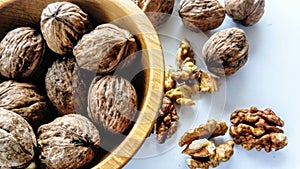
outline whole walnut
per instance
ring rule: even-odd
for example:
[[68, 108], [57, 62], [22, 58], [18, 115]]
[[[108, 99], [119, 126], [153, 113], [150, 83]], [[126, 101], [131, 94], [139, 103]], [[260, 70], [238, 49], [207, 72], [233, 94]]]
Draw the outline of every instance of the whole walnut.
[[40, 153], [39, 157], [39, 161], [42, 168], [65, 169], [71, 169], [82, 168], [92, 161], [95, 156], [100, 145], [100, 137], [99, 133], [97, 129], [89, 119], [81, 115], [77, 114], [69, 114], [57, 118], [53, 121], [47, 124], [40, 126], [38, 130], [37, 141]]
[[225, 0], [225, 5], [226, 13], [234, 20], [239, 22], [243, 25], [246, 26], [250, 26], [256, 24], [262, 17], [264, 13], [265, 1], [266, 0]]
[[45, 77], [45, 86], [47, 93], [48, 97], [52, 103], [62, 115], [69, 114], [84, 113], [85, 107], [85, 101], [87, 97], [87, 93], [86, 86], [78, 66], [77, 65], [74, 57], [62, 57], [53, 62], [52, 66], [49, 68], [47, 73]]
[[140, 7], [145, 13], [155, 28], [157, 28], [163, 24], [169, 19], [171, 14], [172, 14], [174, 8], [175, 0], [131, 0]]
[[224, 7], [220, 4], [218, 0], [181, 0], [179, 5], [179, 9], [178, 11], [184, 25], [189, 29], [196, 32], [202, 31], [206, 31], [214, 29], [220, 26], [225, 18], [225, 11]]
[[19, 27], [7, 33], [6, 35], [0, 43], [0, 73], [5, 77], [10, 79], [21, 78], [25, 78], [31, 76], [39, 68], [42, 61], [44, 57], [45, 47], [45, 43], [43, 39], [41, 34], [36, 29], [29, 27]]
[[108, 75], [101, 77], [95, 77], [90, 87], [88, 95], [88, 114], [91, 120], [99, 125], [103, 126], [107, 130], [113, 133], [123, 133], [128, 127], [132, 122], [137, 112], [137, 95], [135, 89], [131, 83], [127, 80], [120, 76], [116, 75]]
[[5, 81], [0, 84], [0, 107], [5, 109], [10, 110], [20, 115], [27, 120], [30, 125], [35, 129], [40, 125], [50, 119], [47, 119], [53, 115], [48, 111], [49, 103], [44, 95], [38, 90], [36, 86], [28, 83], [22, 83], [10, 80], [9, 81]]
[[37, 147], [36, 137], [31, 127], [26, 120], [19, 115], [11, 111], [1, 108], [0, 109], [0, 151], [0, 168], [24, 168], [28, 166], [34, 159], [35, 155], [35, 151]]
[[208, 70], [217, 75], [222, 76], [229, 76], [233, 74], [239, 70], [246, 62], [248, 58], [248, 51], [249, 45], [245, 33], [242, 29], [236, 28], [227, 28], [216, 33], [212, 35], [204, 45], [202, 50], [202, 54], [208, 69]]
[[67, 53], [71, 53], [73, 48], [81, 37], [81, 36], [89, 31], [91, 24], [87, 13], [86, 13], [78, 6], [72, 3], [68, 2], [55, 2], [51, 3], [42, 11], [40, 25], [43, 36], [47, 43], [50, 49], [59, 54], [63, 55]]
[[91, 71], [96, 71], [101, 74], [105, 74], [115, 70], [118, 66], [122, 67], [120, 64], [123, 59], [126, 60], [122, 62], [124, 66], [129, 65], [135, 57], [135, 53], [137, 52], [137, 46], [136, 41], [132, 34], [128, 31], [117, 26], [113, 24], [108, 23], [97, 26], [94, 30], [89, 33], [84, 35], [82, 38], [74, 48], [73, 53], [77, 61], [79, 66], [84, 69]]

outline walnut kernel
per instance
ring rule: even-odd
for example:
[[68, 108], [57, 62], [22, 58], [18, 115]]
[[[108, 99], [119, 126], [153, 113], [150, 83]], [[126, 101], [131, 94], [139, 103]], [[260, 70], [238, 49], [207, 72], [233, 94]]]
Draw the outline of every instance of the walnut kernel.
[[186, 161], [187, 165], [192, 169], [200, 168], [207, 169], [211, 166], [212, 167], [217, 167], [220, 162], [225, 162], [229, 160], [233, 154], [234, 141], [230, 140], [220, 144], [216, 145], [211, 139], [225, 134], [227, 132], [228, 128], [225, 121], [208, 120], [206, 124], [202, 124], [197, 128], [188, 131], [184, 133], [179, 142], [179, 146], [186, 146], [182, 153], [191, 156]]
[[251, 107], [249, 110], [245, 109], [237, 110], [232, 113], [230, 119], [233, 125], [230, 128], [230, 134], [233, 138], [234, 142], [237, 144], [241, 144], [244, 149], [250, 150], [255, 148], [259, 151], [264, 148], [266, 152], [276, 151], [285, 147], [288, 143], [287, 137], [282, 129], [281, 129], [276, 126], [283, 127], [284, 123], [271, 109], [259, 110], [255, 107]]
[[157, 135], [156, 140], [157, 138], [157, 142], [161, 144], [165, 142], [167, 138], [168, 139], [171, 138], [173, 134], [177, 131], [178, 125], [179, 116], [178, 115], [175, 106], [173, 102], [169, 97], [165, 96], [164, 96], [162, 100], [161, 106], [159, 110], [158, 117], [155, 123], [154, 127], [154, 131]]

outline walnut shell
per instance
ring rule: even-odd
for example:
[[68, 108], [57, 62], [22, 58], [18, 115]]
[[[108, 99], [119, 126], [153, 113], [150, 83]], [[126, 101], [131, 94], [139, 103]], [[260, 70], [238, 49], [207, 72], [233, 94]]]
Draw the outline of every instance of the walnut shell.
[[49, 69], [45, 77], [45, 86], [47, 93], [48, 97], [52, 103], [62, 115], [66, 114], [70, 114], [83, 113], [86, 108], [84, 107], [86, 98], [87, 98], [86, 87], [85, 83], [82, 78], [78, 67], [76, 63], [75, 58], [69, 57], [63, 57], [55, 61]]
[[0, 109], [0, 164], [0, 168], [24, 168], [28, 166], [33, 160], [35, 156], [35, 151], [37, 147], [36, 137], [31, 127], [26, 120], [19, 115], [11, 111], [1, 108]]
[[185, 27], [193, 31], [197, 32], [202, 31], [206, 31], [214, 29], [220, 26], [225, 18], [225, 11], [224, 7], [220, 4], [218, 0], [181, 0], [179, 6], [179, 15], [182, 19], [183, 23]]
[[73, 48], [82, 35], [88, 32], [90, 28], [91, 24], [89, 20], [88, 14], [82, 11], [80, 7], [72, 3], [68, 2], [55, 2], [51, 3], [42, 11], [40, 25], [43, 36], [47, 43], [50, 49], [59, 54], [63, 55], [69, 52], [72, 52]]
[[137, 109], [137, 95], [135, 89], [129, 81], [125, 79], [120, 76], [114, 75], [107, 75], [101, 78], [95, 77], [90, 87], [88, 97], [88, 114], [91, 119], [97, 124], [102, 126], [109, 131], [113, 133], [121, 133], [125, 131], [131, 123], [136, 115]]
[[81, 168], [87, 165], [95, 156], [100, 145], [100, 136], [98, 131], [96, 127], [85, 117], [81, 115], [77, 114], [69, 114], [57, 118], [50, 123], [40, 126], [38, 130], [38, 140], [37, 140], [40, 152], [39, 159], [42, 168], [68, 169], [72, 169]]
[[251, 26], [257, 23], [262, 17], [264, 13], [265, 1], [266, 0], [225, 0], [225, 6], [226, 12], [232, 19], [241, 23], [242, 25], [247, 26]]
[[155, 28], [157, 28], [167, 21], [172, 13], [174, 8], [175, 0], [132, 0], [135, 4], [139, 6], [145, 13]]
[[131, 59], [132, 61], [135, 57], [135, 53], [137, 50], [137, 45], [135, 39], [131, 33], [124, 29], [118, 27], [118, 26], [109, 23], [97, 26], [91, 33], [85, 34], [82, 38], [74, 48], [73, 53], [77, 61], [79, 66], [84, 69], [91, 71], [96, 71], [101, 74], [105, 74], [115, 70], [121, 61], [126, 58], [124, 63], [129, 64]]
[[202, 54], [206, 64], [209, 71], [220, 76], [229, 76], [233, 74], [239, 70], [246, 62], [248, 58], [248, 51], [249, 45], [245, 33], [242, 29], [236, 28], [227, 28], [216, 33], [212, 35], [204, 45], [202, 50]]
[[43, 95], [38, 91], [36, 86], [31, 84], [25, 83], [21, 83], [10, 80], [9, 81], [5, 81], [0, 84], [0, 107], [5, 109], [10, 110], [20, 115], [27, 120], [30, 125], [35, 129], [40, 125], [48, 120], [47, 118], [51, 116], [48, 111], [49, 103]]
[[0, 43], [0, 73], [5, 77], [10, 79], [17, 78], [25, 78], [31, 76], [39, 67], [44, 55], [45, 49], [45, 43], [43, 39], [41, 34], [35, 29], [30, 27], [22, 27], [9, 31], [4, 38]]

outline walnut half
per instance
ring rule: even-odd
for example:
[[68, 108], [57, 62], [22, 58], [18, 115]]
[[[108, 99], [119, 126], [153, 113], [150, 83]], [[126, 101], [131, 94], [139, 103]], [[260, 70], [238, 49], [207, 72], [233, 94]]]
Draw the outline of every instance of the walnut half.
[[266, 152], [276, 151], [285, 147], [288, 143], [287, 137], [282, 129], [281, 129], [276, 126], [283, 127], [284, 123], [272, 110], [268, 108], [264, 110], [259, 110], [255, 107], [251, 107], [250, 109], [243, 109], [234, 111], [231, 115], [231, 123], [233, 124], [230, 128], [230, 134], [233, 138], [234, 142], [237, 144], [241, 144], [244, 149], [250, 150], [255, 148], [259, 151], [264, 148]]
[[214, 167], [218, 166], [220, 162], [225, 162], [230, 159], [234, 152], [233, 150], [234, 146], [234, 141], [230, 140], [220, 144], [216, 145], [214, 141], [210, 139], [215, 137], [223, 135], [227, 132], [228, 128], [225, 121], [208, 120], [207, 124], [202, 124], [197, 128], [187, 131], [181, 138], [179, 142], [179, 146], [183, 146], [186, 145], [186, 148], [181, 153], [186, 154], [191, 157], [186, 160], [187, 165], [192, 169], [200, 168], [204, 169], [208, 169], [210, 166]]

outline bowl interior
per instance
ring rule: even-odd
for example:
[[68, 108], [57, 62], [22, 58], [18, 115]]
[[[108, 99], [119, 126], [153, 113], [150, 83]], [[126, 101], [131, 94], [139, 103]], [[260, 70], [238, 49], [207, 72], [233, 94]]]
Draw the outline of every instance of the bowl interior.
[[[97, 168], [120, 168], [131, 158], [141, 145], [149, 133], [151, 129], [160, 105], [160, 101], [163, 93], [164, 63], [162, 51], [159, 39], [156, 32], [151, 23], [141, 10], [129, 0], [67, 0], [80, 6], [84, 11], [88, 13], [95, 25], [107, 22], [111, 22], [123, 28], [128, 29], [131, 33], [135, 35], [141, 48], [138, 58], [134, 66], [125, 71], [118, 71], [122, 75], [131, 78], [133, 84], [137, 90], [139, 101], [138, 115], [133, 126], [123, 138], [117, 141], [117, 145], [105, 148], [106, 154], [99, 155], [92, 167]], [[42, 11], [49, 3], [55, 2], [58, 0], [2, 0], [0, 3], [0, 39], [2, 39], [8, 31], [21, 26], [30, 26], [39, 28], [40, 15]], [[116, 136], [112, 136], [109, 141], [102, 137], [102, 142], [109, 142], [114, 140]]]

